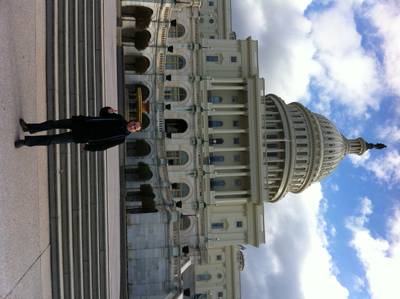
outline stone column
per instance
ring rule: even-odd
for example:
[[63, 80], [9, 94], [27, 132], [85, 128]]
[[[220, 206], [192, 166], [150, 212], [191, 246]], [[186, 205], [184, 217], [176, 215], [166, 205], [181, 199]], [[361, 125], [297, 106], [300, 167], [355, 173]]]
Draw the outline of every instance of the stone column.
[[246, 195], [250, 195], [250, 191], [246, 190], [243, 190], [239, 191], [215, 191], [214, 193], [215, 197], [222, 196], [229, 196]]
[[215, 147], [211, 146], [210, 148], [209, 146], [209, 151], [212, 152], [233, 152], [248, 151], [249, 148], [247, 147]]
[[214, 166], [214, 170], [236, 170], [245, 169], [249, 169], [249, 166], [247, 165], [234, 165], [230, 166]]
[[208, 131], [209, 134], [234, 134], [238, 133], [239, 134], [244, 133], [248, 133], [248, 130], [246, 129], [219, 129], [209, 128]]
[[228, 172], [215, 172], [214, 175], [215, 178], [220, 177], [236, 177], [249, 176], [250, 174], [250, 172], [236, 172], [232, 173]]
[[246, 115], [247, 113], [247, 111], [224, 111], [217, 110], [213, 111], [209, 111], [206, 113], [210, 116], [223, 116], [240, 115]]
[[208, 109], [242, 109], [246, 108], [246, 105], [242, 104], [208, 104]]
[[250, 199], [247, 197], [243, 197], [245, 198], [237, 198], [221, 199], [217, 199], [215, 203], [217, 205], [224, 205], [241, 204], [245, 204]]

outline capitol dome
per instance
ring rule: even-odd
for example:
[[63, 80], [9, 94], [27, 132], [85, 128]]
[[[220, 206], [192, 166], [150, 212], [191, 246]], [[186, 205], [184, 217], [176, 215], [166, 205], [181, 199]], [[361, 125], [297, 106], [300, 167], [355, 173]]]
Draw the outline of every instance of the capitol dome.
[[263, 129], [262, 127], [264, 162], [267, 174], [265, 183], [268, 190], [268, 201], [277, 201], [288, 192], [298, 193], [302, 191], [314, 182], [318, 182], [331, 173], [335, 169], [346, 154], [356, 154], [361, 155], [368, 149], [374, 147], [381, 148], [385, 145], [374, 145], [367, 143], [361, 138], [348, 140], [340, 133], [332, 122], [323, 116], [312, 112], [299, 103], [287, 104], [275, 95], [271, 94], [264, 97]]

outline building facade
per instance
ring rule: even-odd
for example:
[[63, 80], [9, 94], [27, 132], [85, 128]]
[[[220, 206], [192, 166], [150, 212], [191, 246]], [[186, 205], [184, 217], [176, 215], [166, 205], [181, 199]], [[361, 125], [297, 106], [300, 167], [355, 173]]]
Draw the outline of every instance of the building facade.
[[132, 298], [240, 298], [240, 272], [244, 266], [242, 243], [257, 246], [265, 242], [264, 219], [264, 202], [276, 202], [288, 192], [299, 192], [329, 174], [347, 153], [361, 154], [371, 146], [362, 139], [348, 140], [341, 135], [330, 121], [320, 115], [313, 113], [299, 103], [286, 104], [276, 95], [265, 95], [263, 79], [259, 77], [257, 41], [251, 39], [237, 40], [231, 26], [231, 4], [229, 0], [191, 1], [173, 2], [121, 1], [121, 43], [123, 50], [124, 74], [123, 78], [124, 96], [119, 105], [127, 117], [142, 120], [143, 131], [130, 136], [123, 150], [121, 172], [122, 199], [126, 217], [126, 253], [127, 297]]

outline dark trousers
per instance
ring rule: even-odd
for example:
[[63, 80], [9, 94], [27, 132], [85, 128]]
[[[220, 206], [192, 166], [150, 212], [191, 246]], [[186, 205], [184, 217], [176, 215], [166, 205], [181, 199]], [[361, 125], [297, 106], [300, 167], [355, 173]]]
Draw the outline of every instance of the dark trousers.
[[[24, 144], [28, 146], [36, 146], [41, 145], [46, 146], [52, 144], [61, 144], [70, 143], [75, 141], [71, 132], [64, 133], [51, 135], [26, 136], [24, 140]], [[62, 120], [58, 120], [54, 121], [52, 120], [41, 123], [33, 123], [27, 124], [30, 133], [36, 133], [42, 131], [50, 130], [55, 129], [72, 129], [72, 119], [64, 119]]]

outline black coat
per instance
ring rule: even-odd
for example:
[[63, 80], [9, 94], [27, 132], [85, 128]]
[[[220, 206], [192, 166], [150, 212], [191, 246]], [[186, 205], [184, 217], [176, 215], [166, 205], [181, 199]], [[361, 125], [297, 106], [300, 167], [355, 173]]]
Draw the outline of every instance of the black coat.
[[122, 115], [114, 113], [109, 113], [108, 111], [111, 107], [103, 107], [99, 113], [99, 117], [81, 116], [73, 116], [72, 134], [75, 142], [82, 143], [86, 143], [84, 149], [88, 151], [100, 151], [115, 146], [124, 142], [126, 138], [130, 133], [127, 129], [127, 122]]

